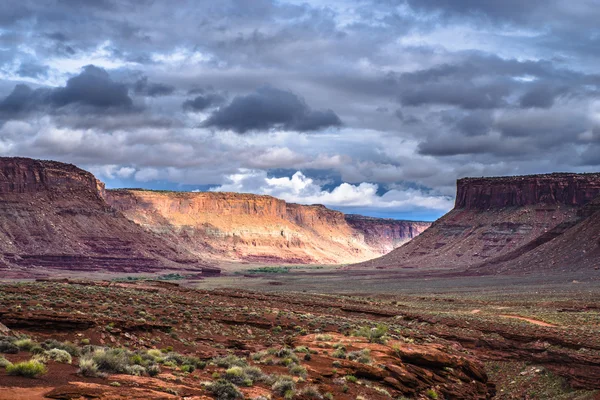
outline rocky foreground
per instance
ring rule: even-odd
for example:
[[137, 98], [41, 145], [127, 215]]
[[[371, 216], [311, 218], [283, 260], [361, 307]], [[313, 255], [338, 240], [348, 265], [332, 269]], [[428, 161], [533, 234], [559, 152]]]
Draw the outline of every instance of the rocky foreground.
[[285, 292], [267, 293], [223, 289], [210, 291], [189, 289], [171, 283], [148, 281], [132, 282], [44, 282], [0, 285], [0, 399], [77, 399], [81, 398], [208, 399], [400, 399], [404, 398], [427, 399], [594, 399], [600, 380], [597, 303], [583, 291], [580, 301], [546, 295], [542, 304], [537, 296], [490, 300], [461, 296], [427, 294], [372, 297], [356, 297]]

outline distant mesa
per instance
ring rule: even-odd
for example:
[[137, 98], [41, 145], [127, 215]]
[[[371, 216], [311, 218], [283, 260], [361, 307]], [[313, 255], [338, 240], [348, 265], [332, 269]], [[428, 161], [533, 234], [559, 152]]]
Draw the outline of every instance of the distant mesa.
[[356, 265], [356, 267], [437, 269], [460, 269], [470, 274], [518, 273], [548, 271], [570, 271], [587, 268], [600, 264], [600, 173], [587, 174], [555, 173], [554, 174], [487, 178], [467, 178], [458, 180], [455, 208], [438, 220], [429, 228], [415, 239], [382, 257]]

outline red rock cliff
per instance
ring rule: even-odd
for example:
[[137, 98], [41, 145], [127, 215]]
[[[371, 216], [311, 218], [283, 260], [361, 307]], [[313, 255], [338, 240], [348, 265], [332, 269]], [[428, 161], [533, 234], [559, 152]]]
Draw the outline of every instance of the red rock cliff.
[[382, 257], [359, 265], [363, 267], [393, 268], [397, 267], [424, 268], [472, 267], [502, 257], [513, 258], [531, 250], [560, 235], [579, 220], [582, 208], [600, 194], [600, 174], [559, 174], [510, 177], [460, 179], [457, 183], [457, 195], [455, 208], [437, 221], [427, 230], [410, 242]]
[[372, 218], [359, 215], [346, 215], [345, 218], [348, 224], [354, 229], [362, 233], [367, 244], [376, 249], [383, 255], [408, 242], [426, 230], [431, 224], [431, 222], [413, 221], [406, 221], [390, 219]]
[[[0, 158], [0, 269], [10, 269], [10, 274], [17, 276], [43, 274], [55, 269], [80, 270], [86, 271], [103, 270], [128, 272], [145, 271], [167, 267], [184, 267], [196, 263], [197, 259], [189, 253], [145, 230], [111, 208], [102, 197], [103, 185], [98, 182], [93, 175], [72, 165], [49, 161], [42, 161], [23, 158]], [[9, 272], [4, 271], [2, 275], [7, 276]]]
[[554, 174], [506, 177], [478, 178], [465, 178], [457, 181], [457, 194], [455, 208], [485, 210], [492, 208], [498, 209], [508, 207], [521, 207], [531, 205], [563, 205], [579, 207], [586, 204], [600, 193], [600, 174], [582, 174], [556, 173]]
[[[372, 240], [373, 232], [367, 242], [365, 233], [348, 224], [343, 213], [329, 209], [321, 205], [303, 205], [293, 204], [268, 196], [234, 193], [205, 192], [199, 193], [149, 191], [120, 189], [106, 191], [107, 202], [134, 221], [166, 237], [185, 243], [191, 251], [210, 255], [223, 260], [237, 260], [263, 262], [309, 263], [347, 263], [371, 259], [381, 254], [381, 245]], [[383, 226], [389, 222], [382, 221]]]

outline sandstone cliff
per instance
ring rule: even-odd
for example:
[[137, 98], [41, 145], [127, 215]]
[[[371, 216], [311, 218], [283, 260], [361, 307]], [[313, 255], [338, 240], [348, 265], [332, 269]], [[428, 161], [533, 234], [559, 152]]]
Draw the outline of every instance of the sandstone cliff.
[[469, 271], [480, 274], [492, 274], [544, 272], [549, 271], [568, 271], [600, 269], [600, 196], [577, 211], [577, 218], [554, 229], [551, 236], [543, 235], [532, 243], [522, 246], [526, 249], [512, 252], [471, 268]]
[[356, 231], [362, 233], [364, 240], [369, 246], [377, 251], [381, 255], [386, 254], [398, 247], [408, 242], [426, 230], [431, 224], [431, 222], [412, 221], [408, 221], [367, 217], [348, 213], [345, 217], [347, 223]]
[[19, 276], [25, 269], [33, 273], [55, 268], [66, 269], [119, 271], [144, 271], [169, 267], [195, 267], [198, 258], [138, 226], [110, 207], [101, 196], [104, 187], [93, 175], [72, 165], [49, 161], [42, 161], [23, 158], [0, 158], [0, 270], [3, 277]]
[[121, 189], [105, 191], [107, 202], [137, 223], [171, 240], [185, 243], [188, 249], [200, 255], [206, 255], [218, 259], [239, 261], [330, 264], [357, 262], [376, 257], [393, 248], [394, 243], [399, 243], [418, 234], [427, 223], [414, 223], [373, 219], [372, 228], [361, 228], [348, 222], [343, 213], [318, 205], [298, 205], [268, 196], [234, 193], [204, 192], [199, 193], [179, 192], [166, 192]]
[[600, 174], [550, 174], [526, 176], [490, 178], [470, 178], [458, 180], [455, 208], [436, 222], [428, 229], [412, 241], [382, 257], [359, 265], [380, 268], [439, 268], [476, 266], [505, 256], [504, 263], [521, 256], [562, 235], [579, 223], [578, 212], [600, 194]]

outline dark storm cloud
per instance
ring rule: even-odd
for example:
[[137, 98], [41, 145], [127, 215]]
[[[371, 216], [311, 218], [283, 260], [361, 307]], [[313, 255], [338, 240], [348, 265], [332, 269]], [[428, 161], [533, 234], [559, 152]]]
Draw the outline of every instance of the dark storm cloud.
[[472, 112], [459, 120], [456, 125], [456, 128], [466, 136], [477, 136], [484, 135], [489, 132], [493, 122], [491, 115], [487, 112]]
[[13, 91], [4, 99], [0, 103], [0, 112], [7, 115], [14, 114], [19, 114], [46, 109], [57, 109], [69, 106], [83, 106], [89, 109], [100, 110], [113, 109], [124, 110], [132, 108], [132, 101], [128, 94], [126, 85], [113, 81], [104, 69], [89, 65], [78, 75], [68, 79], [65, 87], [32, 89], [28, 86], [23, 84], [16, 85]]
[[536, 85], [535, 87], [528, 91], [520, 97], [519, 102], [520, 107], [525, 108], [549, 108], [553, 106], [557, 97], [569, 90], [565, 87], [561, 88], [555, 88], [545, 85]]
[[50, 67], [32, 62], [27, 62], [21, 64], [17, 72], [18, 75], [24, 77], [29, 77], [34, 78], [46, 76]]
[[214, 93], [207, 93], [205, 94], [201, 94], [192, 99], [186, 101], [181, 105], [185, 110], [194, 111], [198, 112], [217, 105], [222, 104], [225, 100], [224, 96]]
[[[494, 109], [510, 107], [533, 108], [550, 108], [557, 98], [563, 95], [597, 97], [600, 87], [600, 75], [587, 74], [559, 68], [546, 61], [521, 61], [502, 58], [479, 53], [471, 53], [458, 63], [442, 65], [409, 73], [394, 74], [389, 77], [390, 82], [397, 88], [399, 100], [403, 106], [420, 107], [430, 105], [440, 105], [453, 106], [468, 110], [485, 109]], [[533, 84], [522, 77], [536, 80]], [[513, 97], [518, 95], [518, 101], [514, 102]]]
[[214, 112], [205, 123], [205, 126], [223, 129], [229, 129], [239, 133], [260, 130], [268, 130], [274, 128], [279, 128], [284, 130], [311, 131], [332, 127], [338, 127], [342, 125], [340, 118], [331, 110], [312, 110], [302, 98], [291, 92], [265, 86], [248, 95], [236, 96], [230, 104]]
[[527, 18], [531, 13], [548, 4], [549, 0], [530, 0], [526, 1], [518, 0], [486, 1], [476, 0], [408, 0], [408, 4], [416, 10], [435, 11], [447, 16], [474, 17], [486, 17], [492, 20], [498, 20], [521, 21]]
[[133, 90], [136, 95], [150, 96], [151, 97], [164, 96], [172, 94], [176, 90], [173, 86], [161, 83], [157, 83], [149, 82], [148, 77], [144, 76], [137, 80], [133, 85]]
[[127, 108], [132, 106], [132, 101], [128, 94], [128, 90], [126, 85], [113, 81], [105, 70], [92, 65], [87, 65], [84, 69], [82, 73], [68, 80], [65, 87], [54, 89], [51, 94], [51, 103], [59, 107], [75, 103], [99, 108], [120, 107]]

